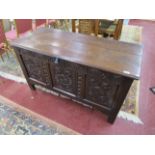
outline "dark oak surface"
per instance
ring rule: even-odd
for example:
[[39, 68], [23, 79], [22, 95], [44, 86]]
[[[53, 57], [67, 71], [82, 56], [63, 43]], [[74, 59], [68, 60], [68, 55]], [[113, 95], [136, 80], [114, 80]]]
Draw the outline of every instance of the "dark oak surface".
[[35, 85], [40, 85], [50, 90], [52, 90], [70, 97], [76, 100], [98, 109], [108, 115], [108, 122], [112, 123], [114, 122], [127, 94], [134, 79], [138, 79], [140, 76], [140, 67], [142, 51], [140, 45], [125, 43], [112, 40], [108, 40], [80, 34], [76, 34], [53, 29], [43, 28], [25, 37], [16, 40], [11, 43], [14, 49], [26, 79], [31, 89], [35, 89]]
[[47, 28], [41, 28], [25, 37], [20, 38], [13, 41], [11, 43], [12, 46], [18, 47], [35, 52], [50, 56], [61, 58], [68, 61], [77, 63], [96, 68], [113, 73], [119, 74], [134, 79], [140, 79], [140, 73], [142, 54], [142, 49], [141, 45], [134, 44], [116, 41], [114, 40], [108, 40], [103, 38], [99, 38], [82, 34], [77, 34], [70, 32], [64, 32], [60, 30], [51, 29]]

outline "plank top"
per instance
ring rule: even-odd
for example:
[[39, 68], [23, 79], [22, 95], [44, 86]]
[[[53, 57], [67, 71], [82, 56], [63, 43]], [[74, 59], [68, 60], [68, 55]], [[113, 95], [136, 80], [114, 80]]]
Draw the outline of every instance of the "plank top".
[[118, 74], [135, 79], [140, 79], [140, 74], [142, 54], [142, 46], [137, 44], [127, 43], [114, 40], [110, 40], [102, 38], [98, 38], [96, 37], [83, 34], [78, 34], [70, 32], [64, 32], [60, 30], [46, 28], [42, 28], [37, 30], [32, 33], [28, 34], [24, 37], [19, 38], [11, 42], [11, 46], [21, 48], [42, 54], [52, 57], [57, 57], [69, 61], [88, 66], [96, 68]]

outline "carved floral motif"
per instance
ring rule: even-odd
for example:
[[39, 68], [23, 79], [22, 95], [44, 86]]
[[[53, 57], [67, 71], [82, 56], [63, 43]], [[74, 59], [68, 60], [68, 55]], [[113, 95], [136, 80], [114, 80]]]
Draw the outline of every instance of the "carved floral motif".
[[71, 93], [75, 94], [76, 92], [76, 87], [75, 89], [76, 81], [76, 70], [75, 65], [62, 60], [58, 60], [60, 61], [56, 63], [53, 62], [52, 67], [53, 74], [52, 75], [54, 83], [54, 87], [61, 89], [70, 93]]
[[117, 87], [117, 82], [115, 81], [116, 79], [118, 80], [120, 79], [116, 76], [113, 76], [109, 73], [105, 72], [95, 69], [90, 69], [86, 78], [86, 91], [85, 89], [86, 95], [86, 99], [98, 104], [103, 105], [109, 107], [111, 107], [113, 103], [113, 97]]
[[30, 54], [22, 54], [22, 58], [26, 67], [27, 73], [28, 71], [28, 76], [31, 78], [35, 79], [46, 84], [46, 85], [50, 85], [51, 83], [50, 77], [48, 64], [48, 60], [38, 57], [40, 56], [34, 55], [34, 56]]

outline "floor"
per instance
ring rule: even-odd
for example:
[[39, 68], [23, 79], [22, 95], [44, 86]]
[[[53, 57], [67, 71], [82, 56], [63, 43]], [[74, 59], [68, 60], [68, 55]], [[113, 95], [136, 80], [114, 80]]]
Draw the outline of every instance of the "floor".
[[30, 90], [28, 86], [23, 84], [17, 83], [0, 77], [0, 94], [33, 111], [68, 127], [82, 134], [155, 134], [155, 111], [154, 113], [155, 105], [155, 95], [148, 89], [152, 86], [155, 86], [155, 74], [153, 66], [155, 66], [155, 45], [153, 41], [155, 38], [155, 22], [138, 20], [130, 20], [129, 24], [143, 26], [143, 36], [142, 40], [144, 47], [144, 52], [143, 57], [141, 77], [140, 94], [140, 109], [139, 113], [140, 117], [144, 124], [143, 125], [139, 124], [135, 124], [132, 122], [124, 120], [118, 117], [113, 125], [106, 122], [106, 116], [101, 113], [101, 112], [84, 107], [67, 99], [54, 96], [48, 94], [40, 91], [34, 91]]
[[149, 90], [150, 87], [155, 86], [155, 73], [153, 65], [154, 67], [155, 65], [155, 46], [154, 42], [155, 38], [155, 22], [147, 21], [133, 20], [129, 23], [131, 24], [143, 26], [143, 37], [142, 39], [144, 52], [143, 53], [143, 58], [141, 76], [140, 97], [140, 102], [139, 100], [140, 106], [140, 116], [145, 122], [146, 126], [150, 127], [151, 128], [147, 131], [150, 133], [154, 133], [155, 135], [155, 115], [154, 111], [155, 105], [155, 95], [150, 91]]
[[72, 135], [78, 134], [68, 128], [65, 127], [60, 124], [57, 123], [33, 112], [27, 109], [22, 106], [20, 106], [14, 102], [5, 98], [1, 96], [0, 97], [0, 135], [66, 135], [70, 134], [68, 135], [74, 134]]

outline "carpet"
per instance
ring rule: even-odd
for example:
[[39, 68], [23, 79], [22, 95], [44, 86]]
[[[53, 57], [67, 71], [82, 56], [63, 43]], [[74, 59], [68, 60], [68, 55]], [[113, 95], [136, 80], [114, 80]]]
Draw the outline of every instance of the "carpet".
[[[134, 116], [138, 116], [138, 106], [139, 88], [139, 81], [134, 81], [128, 94], [126, 98], [119, 114], [118, 117], [121, 117], [128, 120], [132, 120], [133, 122], [142, 124], [138, 117], [134, 117]], [[25, 84], [25, 79], [22, 77], [24, 77], [19, 65], [12, 51], [11, 53], [10, 51], [9, 58], [4, 54], [3, 56], [4, 58], [4, 62], [0, 61], [0, 75], [6, 78], [12, 79], [18, 82], [24, 82]], [[133, 26], [125, 25], [123, 27], [121, 36], [120, 41], [130, 42], [135, 43], [139, 43], [141, 42], [142, 28], [137, 26]]]
[[120, 41], [122, 41], [132, 43], [141, 44], [142, 40], [142, 27], [129, 25], [123, 25], [122, 32], [120, 37]]
[[[140, 82], [139, 80], [135, 80], [132, 85], [125, 100], [121, 109], [121, 111], [124, 111], [121, 113], [121, 117], [124, 117], [126, 119], [131, 120], [136, 123], [143, 124], [143, 123], [138, 116], [139, 116], [138, 112], [139, 106], [139, 96], [140, 86]], [[130, 25], [123, 25], [122, 31], [121, 34], [119, 41], [127, 42], [135, 44], [141, 44], [142, 42], [142, 27]], [[129, 116], [128, 114], [129, 112]], [[125, 112], [127, 113], [124, 113]]]
[[[140, 81], [135, 80], [132, 85], [128, 94], [121, 109], [122, 111], [126, 111], [127, 112], [138, 116], [138, 105], [139, 91]], [[132, 43], [141, 44], [142, 40], [142, 27], [129, 25], [123, 25], [122, 32], [120, 37], [120, 41]]]
[[78, 133], [71, 130], [57, 123], [42, 117], [35, 113], [26, 109], [7, 99], [1, 96], [0, 97], [0, 135], [65, 135], [76, 134]]

